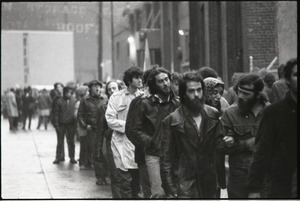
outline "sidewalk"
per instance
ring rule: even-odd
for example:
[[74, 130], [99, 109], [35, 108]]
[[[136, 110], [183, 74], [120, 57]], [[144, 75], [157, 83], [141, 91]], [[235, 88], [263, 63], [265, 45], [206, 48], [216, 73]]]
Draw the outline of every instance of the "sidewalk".
[[[54, 129], [51, 125], [46, 132], [42, 126], [40, 130], [36, 130], [37, 119], [33, 119], [32, 124], [32, 130], [26, 131], [20, 129], [15, 132], [9, 131], [9, 127], [8, 120], [1, 118], [1, 193], [1, 199], [56, 199], [62, 198], [75, 199], [82, 199], [111, 198], [111, 190], [109, 185], [99, 186], [95, 184], [96, 180], [94, 170], [79, 170], [78, 163], [73, 165], [69, 163], [67, 146], [65, 138], [65, 149], [66, 161], [57, 165], [51, 164], [55, 158], [56, 142], [56, 134]], [[75, 159], [79, 159], [79, 142], [75, 143]]]

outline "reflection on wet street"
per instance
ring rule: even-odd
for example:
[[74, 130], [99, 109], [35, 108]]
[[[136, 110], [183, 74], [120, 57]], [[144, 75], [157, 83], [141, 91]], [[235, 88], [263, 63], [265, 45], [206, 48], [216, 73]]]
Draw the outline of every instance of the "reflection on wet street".
[[[1, 183], [2, 199], [57, 199], [61, 198], [76, 199], [83, 199], [111, 198], [111, 191], [109, 185], [99, 186], [95, 184], [96, 181], [94, 169], [80, 170], [78, 164], [73, 164], [69, 163], [67, 145], [65, 141], [65, 148], [66, 160], [57, 165], [52, 163], [55, 158], [56, 143], [56, 134], [54, 128], [50, 126], [46, 131], [42, 126], [39, 131], [36, 129], [37, 119], [33, 119], [31, 130], [25, 130], [20, 129], [16, 131], [9, 131], [9, 125], [8, 120], [1, 118], [1, 175], [2, 181]], [[79, 159], [79, 142], [76, 142], [75, 159]]]

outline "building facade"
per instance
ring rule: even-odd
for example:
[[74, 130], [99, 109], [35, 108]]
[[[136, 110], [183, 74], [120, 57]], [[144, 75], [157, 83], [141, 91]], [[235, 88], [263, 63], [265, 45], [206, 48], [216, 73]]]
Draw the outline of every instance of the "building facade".
[[[150, 51], [155, 51], [151, 56], [151, 64], [157, 64], [171, 71], [182, 72], [189, 70], [196, 70], [204, 66], [209, 66], [215, 69], [224, 81], [227, 87], [231, 84], [230, 80], [234, 72], [249, 72], [253, 68], [267, 68], [275, 58], [274, 71], [279, 64], [284, 63], [289, 59], [297, 56], [297, 1], [226, 1], [222, 2], [214, 1], [208, 1], [206, 2], [146, 2], [136, 7], [130, 7], [130, 13], [126, 7], [128, 20], [132, 34], [135, 35], [135, 42], [137, 49], [137, 62], [138, 66], [142, 67], [145, 38], [148, 39]], [[249, 61], [251, 55], [253, 59], [253, 66], [250, 66]], [[153, 35], [157, 37], [150, 37]]]
[[[98, 79], [99, 55], [99, 32], [100, 10], [100, 2], [3, 2], [1, 5], [1, 30], [32, 31], [47, 31], [51, 32], [55, 31], [60, 32], [73, 32], [74, 36], [73, 43], [75, 80], [55, 80], [55, 75], [50, 75], [53, 77], [53, 81], [59, 81], [65, 83], [71, 81], [81, 83], [89, 81], [93, 79]], [[32, 80], [31, 84], [34, 84], [34, 80]], [[22, 65], [20, 68], [23, 69]]]

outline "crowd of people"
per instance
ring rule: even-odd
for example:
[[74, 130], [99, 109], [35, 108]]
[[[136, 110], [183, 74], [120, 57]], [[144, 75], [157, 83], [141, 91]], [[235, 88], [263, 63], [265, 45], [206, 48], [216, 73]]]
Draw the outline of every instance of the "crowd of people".
[[27, 130], [31, 130], [31, 122], [33, 117], [38, 117], [38, 123], [37, 128], [38, 130], [43, 123], [44, 127], [47, 131], [47, 127], [50, 120], [50, 114], [52, 102], [49, 93], [46, 89], [41, 90], [33, 89], [30, 87], [25, 87], [24, 89], [18, 88], [12, 88], [4, 92], [3, 96], [1, 98], [1, 113], [6, 120], [6, 117], [9, 121], [9, 129], [12, 131], [17, 131], [20, 127], [24, 130], [26, 130], [26, 123], [28, 118]]
[[[232, 77], [232, 85], [226, 91], [224, 83], [213, 68], [202, 66], [199, 70], [182, 73], [171, 73], [162, 67], [154, 66], [144, 71], [137, 67], [130, 67], [123, 73], [123, 82], [119, 80], [112, 80], [107, 83], [93, 80], [74, 89], [58, 82], [54, 84], [54, 88], [49, 95], [43, 90], [37, 98], [32, 97], [32, 90], [28, 88], [21, 97], [22, 107], [23, 129], [25, 129], [26, 119], [29, 118], [29, 130], [33, 107], [30, 103], [38, 103], [40, 121], [37, 128], [44, 122], [46, 130], [48, 120], [54, 126], [57, 136], [56, 154], [54, 164], [65, 161], [64, 138], [66, 134], [70, 163], [75, 164], [75, 136], [78, 136], [80, 143], [79, 164], [80, 170], [92, 168], [95, 172], [96, 185], [110, 185], [113, 198], [220, 198], [221, 189], [227, 189], [229, 198], [298, 198], [297, 185], [297, 59], [292, 59], [278, 68], [278, 79], [265, 69], [248, 73], [235, 73]], [[15, 122], [19, 114], [17, 97], [13, 89], [5, 95], [10, 128], [15, 129]], [[225, 166], [225, 156], [228, 156], [229, 170]]]

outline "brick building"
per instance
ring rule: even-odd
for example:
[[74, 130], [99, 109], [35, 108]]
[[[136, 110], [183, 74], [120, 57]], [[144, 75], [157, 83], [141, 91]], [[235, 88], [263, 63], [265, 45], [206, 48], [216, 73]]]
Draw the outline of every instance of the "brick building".
[[[130, 23], [132, 35], [142, 34], [151, 35], [155, 32], [159, 31], [159, 38], [149, 39], [149, 45], [159, 43], [156, 52], [156, 58], [151, 58], [152, 64], [158, 64], [163, 66], [171, 71], [183, 72], [189, 69], [198, 69], [203, 66], [209, 66], [215, 69], [223, 79], [228, 87], [231, 77], [234, 72], [250, 72], [249, 57], [253, 56], [253, 67], [266, 68], [276, 56], [278, 58], [274, 65], [274, 70], [280, 64], [286, 62], [289, 58], [297, 56], [297, 1], [242, 1], [238, 2], [230, 1], [226, 2], [210, 1], [206, 2], [148, 2], [136, 7], [131, 7], [131, 11], [128, 16]], [[144, 52], [144, 40], [136, 36], [137, 51]], [[137, 57], [139, 67], [143, 59], [143, 54], [141, 53]]]

